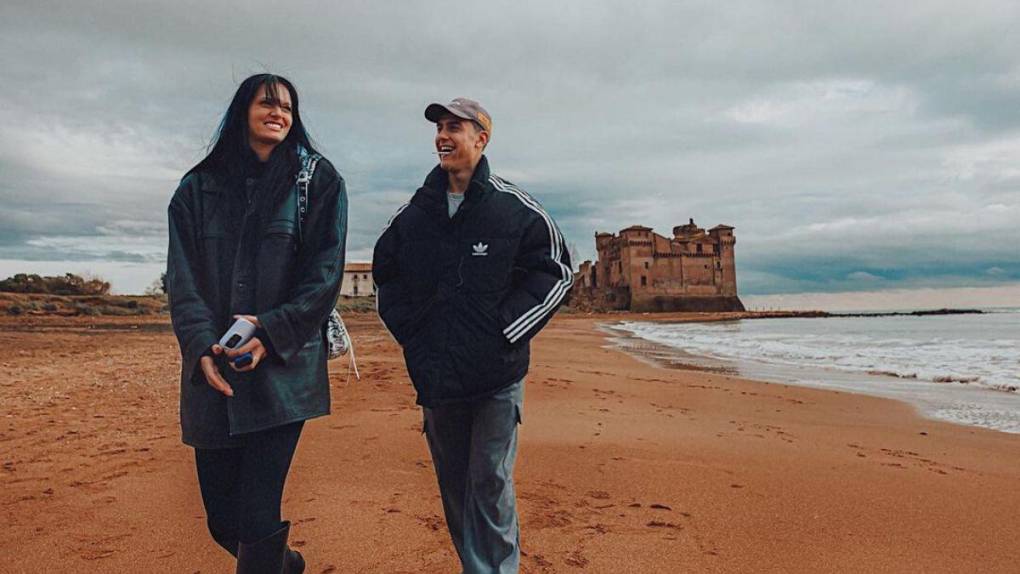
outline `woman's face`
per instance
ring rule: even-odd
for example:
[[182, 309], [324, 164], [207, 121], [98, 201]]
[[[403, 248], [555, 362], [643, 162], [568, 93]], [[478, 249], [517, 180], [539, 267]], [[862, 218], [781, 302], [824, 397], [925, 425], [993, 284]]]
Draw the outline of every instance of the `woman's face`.
[[267, 96], [266, 85], [262, 85], [258, 90], [250, 105], [248, 113], [249, 140], [252, 147], [273, 148], [284, 140], [287, 136], [291, 127], [292, 119], [292, 113], [291, 94], [285, 86], [278, 84], [277, 91], [278, 99], [275, 101]]

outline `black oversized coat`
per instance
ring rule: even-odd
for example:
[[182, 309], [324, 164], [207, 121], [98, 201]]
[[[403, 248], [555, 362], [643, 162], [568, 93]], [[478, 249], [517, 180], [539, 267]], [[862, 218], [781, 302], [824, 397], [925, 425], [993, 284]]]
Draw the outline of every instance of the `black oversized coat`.
[[[344, 181], [328, 161], [321, 160], [309, 185], [309, 210], [303, 225], [298, 218], [296, 192], [280, 205], [264, 225], [258, 225], [253, 200], [238, 197], [244, 193], [227, 188], [208, 173], [194, 172], [184, 178], [169, 204], [169, 250], [166, 282], [172, 321], [182, 354], [180, 410], [183, 442], [202, 449], [236, 446], [242, 434], [329, 414], [330, 401], [323, 325], [334, 305], [343, 275], [347, 221], [347, 200]], [[233, 314], [252, 314], [258, 316], [271, 353], [250, 373], [238, 373], [226, 366], [224, 358], [217, 358], [220, 369], [234, 391], [230, 399], [207, 384], [198, 361], [231, 325]]]

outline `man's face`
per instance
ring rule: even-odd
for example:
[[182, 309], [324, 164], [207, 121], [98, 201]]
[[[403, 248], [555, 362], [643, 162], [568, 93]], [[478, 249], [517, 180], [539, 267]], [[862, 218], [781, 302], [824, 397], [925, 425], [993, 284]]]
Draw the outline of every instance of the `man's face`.
[[441, 117], [436, 123], [437, 131], [435, 139], [435, 146], [440, 158], [440, 166], [447, 171], [453, 171], [472, 170], [479, 160], [488, 140], [488, 133], [481, 130], [472, 122], [448, 114]]

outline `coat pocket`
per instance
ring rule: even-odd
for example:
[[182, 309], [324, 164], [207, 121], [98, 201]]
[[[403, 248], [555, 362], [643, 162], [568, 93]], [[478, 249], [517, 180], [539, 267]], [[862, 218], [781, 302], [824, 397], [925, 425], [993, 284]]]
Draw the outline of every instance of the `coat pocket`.
[[[295, 253], [298, 248], [297, 229], [295, 222], [291, 220], [271, 220], [261, 234], [258, 249], [258, 265], [270, 267], [272, 276], [286, 278], [278, 284], [285, 288], [293, 279], [296, 261]], [[277, 303], [279, 297], [274, 296], [269, 299]]]
[[465, 329], [470, 332], [475, 333], [469, 338], [476, 339], [480, 336], [501, 335], [502, 327], [498, 318], [498, 303], [501, 291], [486, 295], [473, 294], [469, 293], [465, 294], [463, 304], [460, 309]]
[[286, 236], [295, 237], [297, 232], [296, 225], [294, 221], [290, 219], [278, 219], [269, 222], [262, 236], [275, 236], [279, 235]]
[[268, 223], [261, 235], [260, 249], [264, 250], [276, 248], [284, 248], [292, 251], [297, 245], [297, 227], [294, 221], [290, 220], [273, 220]]
[[403, 349], [404, 358], [409, 377], [419, 397], [429, 396], [432, 389], [431, 381], [434, 370], [427, 342], [418, 337], [411, 339]]

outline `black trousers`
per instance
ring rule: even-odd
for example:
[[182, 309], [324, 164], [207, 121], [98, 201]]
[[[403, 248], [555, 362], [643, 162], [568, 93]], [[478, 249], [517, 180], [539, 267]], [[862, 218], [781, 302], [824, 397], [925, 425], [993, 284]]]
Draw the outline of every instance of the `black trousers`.
[[209, 530], [214, 540], [236, 557], [238, 543], [254, 543], [277, 531], [281, 526], [281, 505], [284, 486], [303, 425], [303, 421], [248, 434], [243, 447], [222, 449], [195, 449], [197, 472]]

